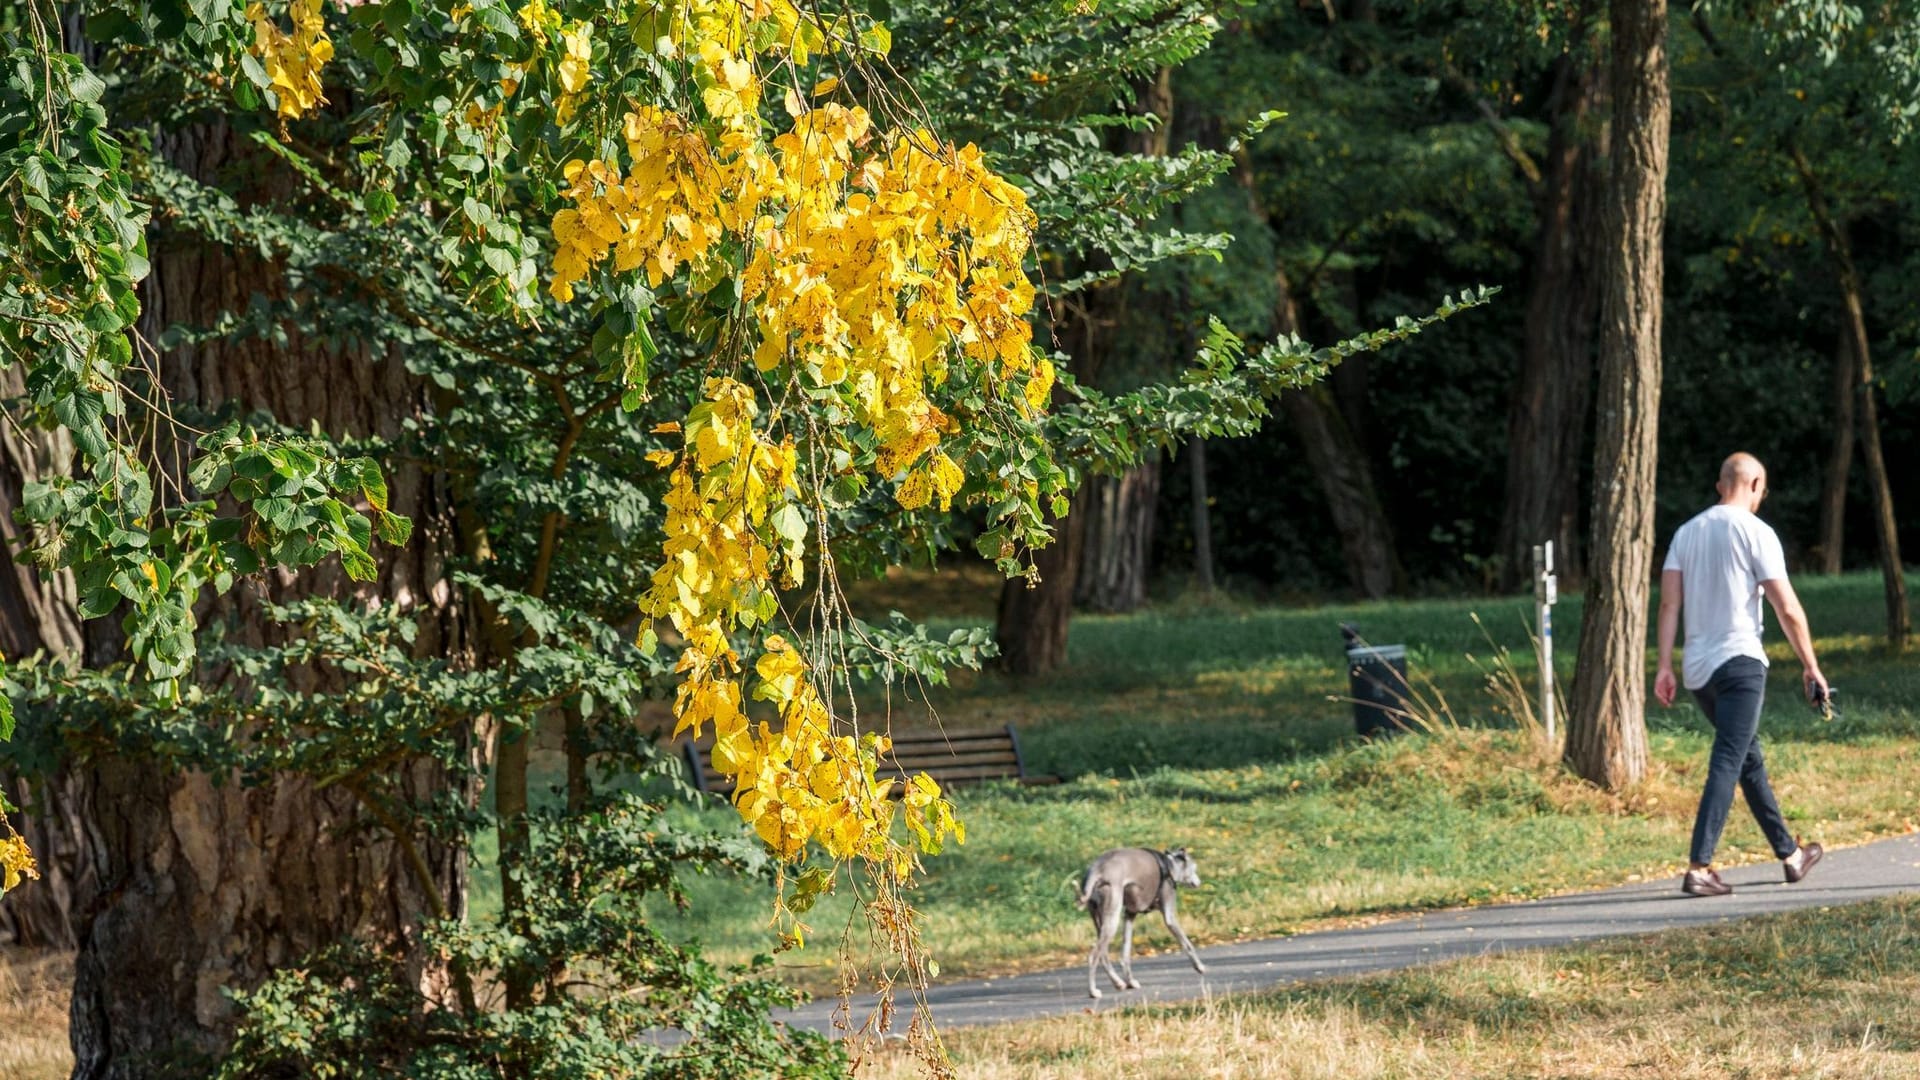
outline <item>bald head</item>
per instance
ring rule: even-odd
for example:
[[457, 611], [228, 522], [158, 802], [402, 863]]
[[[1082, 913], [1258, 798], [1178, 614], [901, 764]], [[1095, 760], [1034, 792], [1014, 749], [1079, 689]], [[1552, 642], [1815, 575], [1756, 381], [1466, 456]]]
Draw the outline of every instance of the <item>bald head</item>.
[[1756, 511], [1767, 494], [1766, 470], [1759, 460], [1749, 453], [1737, 452], [1725, 459], [1721, 467], [1717, 487], [1723, 504], [1737, 505], [1751, 512]]

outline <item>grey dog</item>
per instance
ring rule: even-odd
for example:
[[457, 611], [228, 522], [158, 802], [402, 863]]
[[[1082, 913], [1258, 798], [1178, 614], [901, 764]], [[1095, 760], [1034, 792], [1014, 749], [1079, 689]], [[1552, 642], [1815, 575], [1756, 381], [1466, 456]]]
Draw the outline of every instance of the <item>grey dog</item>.
[[[1077, 903], [1090, 912], [1098, 935], [1089, 959], [1089, 992], [1096, 1000], [1103, 994], [1096, 984], [1098, 967], [1104, 966], [1116, 989], [1139, 989], [1131, 969], [1133, 925], [1135, 917], [1157, 909], [1199, 974], [1207, 970], [1176, 919], [1176, 886], [1200, 886], [1196, 863], [1184, 847], [1165, 852], [1140, 848], [1108, 850], [1093, 861], [1084, 878]], [[1124, 921], [1121, 974], [1115, 972], [1108, 952], [1111, 940]]]

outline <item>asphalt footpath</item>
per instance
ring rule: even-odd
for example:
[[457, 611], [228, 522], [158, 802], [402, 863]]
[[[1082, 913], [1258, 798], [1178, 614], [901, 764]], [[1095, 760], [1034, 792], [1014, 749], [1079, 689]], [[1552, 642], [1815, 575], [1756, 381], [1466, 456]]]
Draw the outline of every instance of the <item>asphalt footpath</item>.
[[[1920, 833], [1830, 852], [1801, 884], [1786, 885], [1778, 862], [1722, 870], [1735, 892], [1725, 897], [1693, 898], [1679, 892], [1679, 877], [1539, 900], [1414, 915], [1357, 929], [1335, 930], [1201, 948], [1208, 973], [1199, 976], [1177, 950], [1135, 959], [1134, 974], [1142, 989], [1117, 992], [1101, 973], [1102, 999], [1089, 998], [1086, 967], [969, 981], [938, 981], [929, 988], [924, 1001], [941, 1027], [989, 1024], [1153, 1003], [1169, 1003], [1456, 960], [1709, 925], [1796, 910], [1845, 905], [1920, 890]], [[775, 1016], [791, 1025], [832, 1033], [837, 1001], [824, 1000]], [[1171, 944], [1158, 916], [1149, 914], [1136, 923], [1136, 947], [1143, 937], [1159, 948]], [[892, 1019], [891, 1033], [905, 1033], [914, 1009], [902, 994]], [[856, 1027], [871, 1015], [878, 1002], [857, 996], [849, 1005]], [[1061, 916], [1087, 928], [1091, 947], [1091, 925], [1084, 915], [1068, 907]]]

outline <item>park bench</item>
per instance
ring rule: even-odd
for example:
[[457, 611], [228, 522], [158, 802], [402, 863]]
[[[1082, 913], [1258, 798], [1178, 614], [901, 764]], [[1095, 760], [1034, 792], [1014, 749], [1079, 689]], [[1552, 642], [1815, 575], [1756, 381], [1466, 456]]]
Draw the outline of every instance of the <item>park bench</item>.
[[[1024, 768], [1013, 724], [991, 729], [901, 732], [893, 735], [893, 746], [876, 775], [894, 780], [891, 793], [896, 798], [905, 790], [901, 780], [908, 775], [925, 772], [947, 789], [994, 780], [1012, 780], [1024, 785], [1058, 784], [1059, 777], [1029, 775]], [[711, 737], [700, 740], [682, 740], [681, 751], [698, 791], [730, 797], [733, 790], [732, 779], [714, 770], [710, 759]]]

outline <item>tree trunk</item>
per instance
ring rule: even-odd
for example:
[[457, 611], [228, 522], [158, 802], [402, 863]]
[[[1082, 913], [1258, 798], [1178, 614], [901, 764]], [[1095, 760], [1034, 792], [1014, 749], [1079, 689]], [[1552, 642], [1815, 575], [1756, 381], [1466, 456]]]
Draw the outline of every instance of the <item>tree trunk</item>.
[[[1081, 557], [1074, 588], [1074, 606], [1106, 613], [1130, 612], [1145, 603], [1162, 463], [1156, 455], [1118, 477], [1089, 477], [1074, 501], [1075, 512], [1081, 516]], [[1171, 144], [1174, 106], [1170, 67], [1162, 67], [1142, 89], [1139, 110], [1159, 120], [1151, 129], [1130, 136], [1127, 151], [1149, 157], [1166, 157]], [[1097, 325], [1079, 369], [1080, 379], [1089, 385], [1100, 386], [1101, 373], [1119, 345], [1119, 334]], [[1098, 308], [1112, 315], [1141, 299], [1127, 281], [1115, 284]]]
[[1080, 609], [1119, 614], [1134, 610], [1145, 603], [1160, 484], [1161, 462], [1156, 457], [1117, 477], [1095, 476], [1086, 481], [1075, 501], [1074, 512], [1082, 518], [1081, 558], [1074, 589], [1074, 605]]
[[1081, 497], [1077, 495], [1066, 519], [1053, 519], [1054, 543], [1033, 553], [1033, 562], [1040, 581], [1013, 579], [1003, 584], [997, 615], [997, 640], [1000, 648], [999, 667], [1009, 674], [1025, 677], [1050, 673], [1065, 664], [1068, 652], [1068, 631], [1081, 545]]
[[1823, 482], [1820, 506], [1818, 569], [1823, 574], [1839, 574], [1844, 566], [1845, 514], [1851, 464], [1855, 448], [1856, 378], [1850, 331], [1844, 331], [1837, 343], [1832, 373], [1832, 410], [1830, 417], [1832, 440]]
[[1192, 528], [1194, 548], [1194, 574], [1196, 586], [1205, 593], [1211, 594], [1216, 589], [1210, 523], [1209, 490], [1206, 459], [1206, 441], [1196, 435], [1188, 441], [1188, 456], [1190, 475]]
[[[0, 654], [14, 662], [37, 653], [63, 659], [79, 655], [84, 643], [74, 578], [69, 570], [47, 574], [13, 560], [24, 539], [14, 517], [21, 505], [26, 482], [67, 474], [74, 451], [66, 432], [29, 429], [9, 421], [0, 424]], [[37, 855], [42, 878], [9, 895], [0, 908], [0, 930], [17, 945], [71, 949], [76, 945], [71, 915], [78, 901], [92, 894], [92, 883], [77, 852], [82, 832], [72, 775], [65, 768], [52, 768], [30, 779], [10, 772], [5, 778], [6, 795], [22, 810], [12, 821]], [[25, 392], [23, 367], [14, 365], [0, 371], [0, 399], [14, 399]], [[33, 717], [23, 716], [17, 742], [50, 738], [50, 733], [32, 731]]]
[[[77, 1079], [205, 1075], [203, 1057], [218, 1054], [232, 1034], [232, 1012], [222, 988], [248, 988], [312, 950], [353, 937], [403, 948], [417, 944], [419, 923], [430, 910], [464, 913], [464, 858], [459, 846], [437, 838], [417, 838], [430, 881], [414, 877], [399, 845], [346, 790], [317, 791], [305, 777], [278, 778], [257, 786], [149, 760], [100, 757], [77, 770], [86, 826], [86, 868], [100, 880], [98, 900], [83, 915], [71, 1013]], [[227, 405], [266, 410], [294, 428], [316, 421], [329, 433], [398, 439], [405, 419], [424, 408], [425, 395], [399, 356], [330, 353], [293, 332], [282, 346], [256, 340], [185, 345], [160, 357], [160, 376], [173, 401], [211, 410]], [[271, 573], [206, 606], [202, 624], [230, 619], [240, 640], [263, 642], [262, 605], [307, 595], [354, 596], [420, 612], [420, 654], [460, 657], [469, 649], [463, 620], [445, 578], [442, 553], [455, 550], [446, 493], [417, 467], [390, 473], [390, 505], [417, 523], [410, 548], [382, 553], [379, 581], [356, 587], [334, 563], [301, 574]], [[153, 271], [144, 288], [143, 332], [152, 340], [168, 325], [204, 326], [246, 305], [253, 290], [279, 290], [278, 270], [254, 257], [177, 231], [153, 237]], [[203, 181], [257, 174], [262, 156], [217, 124], [156, 136], [155, 152]], [[437, 764], [415, 761], [394, 767], [404, 797], [423, 801], [446, 793], [451, 781]], [[427, 978], [427, 958], [414, 949], [415, 974]]]
[[1889, 644], [1895, 651], [1904, 650], [1911, 629], [1911, 621], [1896, 519], [1887, 469], [1882, 450], [1873, 371], [1860, 314], [1859, 297], [1856, 291], [1849, 304], [1856, 327], [1855, 347], [1859, 373], [1859, 405], [1860, 437], [1874, 503], [1874, 517], [1879, 558], [1882, 570]]
[[[1122, 600], [1117, 582], [1138, 582], [1141, 599], [1149, 566], [1153, 494], [1157, 494], [1159, 461], [1155, 460], [1114, 481], [1121, 491], [1146, 490], [1150, 496], [1139, 507], [1131, 507], [1132, 495], [1119, 495], [1107, 501], [1128, 505], [1110, 516], [1117, 524], [1141, 516], [1149, 527], [1136, 537], [1106, 532], [1107, 520], [1083, 524], [1084, 512], [1100, 498], [1090, 480], [1073, 496], [1066, 529], [1056, 520], [1057, 538], [1052, 545], [1033, 554], [1038, 580], [1012, 580], [1003, 584], [996, 629], [1001, 669], [1020, 676], [1042, 674], [1065, 662], [1068, 631], [1084, 547], [1099, 552], [1103, 565], [1093, 576], [1100, 600]], [[1100, 387], [1101, 372], [1115, 345], [1112, 323], [1126, 301], [1125, 280], [1090, 290], [1083, 298], [1083, 316], [1058, 328], [1058, 338], [1067, 344], [1073, 373], [1083, 385]], [[1126, 135], [1125, 151], [1146, 156], [1166, 156], [1170, 144], [1173, 103], [1170, 68], [1160, 68], [1153, 80], [1139, 87], [1138, 111], [1158, 117], [1154, 127]], [[1150, 478], [1138, 475], [1151, 468]]]
[[1911, 625], [1896, 518], [1881, 443], [1870, 341], [1864, 314], [1864, 290], [1853, 258], [1847, 225], [1832, 212], [1813, 166], [1796, 146], [1790, 151], [1811, 210], [1832, 260], [1843, 303], [1844, 326], [1854, 361], [1854, 383], [1857, 399], [1860, 441], [1873, 499], [1877, 546], [1883, 577], [1888, 643], [1895, 651], [1904, 649]]
[[1588, 428], [1593, 374], [1592, 338], [1599, 305], [1598, 267], [1604, 149], [1596, 132], [1605, 104], [1605, 79], [1598, 62], [1583, 62], [1570, 55], [1559, 58], [1552, 98], [1552, 126], [1542, 177], [1535, 190], [1537, 228], [1524, 324], [1521, 369], [1510, 411], [1505, 505], [1497, 545], [1502, 589], [1513, 589], [1528, 580], [1533, 545], [1552, 540], [1563, 580], [1578, 584], [1580, 564], [1579, 501], [1581, 456]]
[[1578, 775], [1609, 790], [1619, 790], [1643, 779], [1648, 757], [1644, 719], [1647, 615], [1653, 555], [1661, 349], [1662, 250], [1670, 107], [1666, 48], [1667, 10], [1664, 0], [1611, 0], [1611, 84], [1615, 108], [1612, 128], [1606, 258], [1602, 266], [1603, 290], [1592, 528], [1584, 615], [1568, 727], [1565, 759]]

